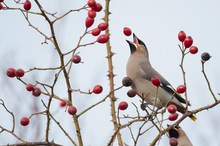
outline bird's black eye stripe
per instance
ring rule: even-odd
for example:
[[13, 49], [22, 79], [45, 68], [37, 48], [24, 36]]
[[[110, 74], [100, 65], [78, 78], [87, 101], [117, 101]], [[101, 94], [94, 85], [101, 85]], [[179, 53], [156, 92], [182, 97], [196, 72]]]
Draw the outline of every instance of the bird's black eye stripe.
[[140, 40], [138, 40], [138, 42], [141, 46], [142, 45], [146, 47], [146, 45], [144, 44], [145, 43]]
[[146, 49], [146, 44], [145, 46], [144, 42], [140, 41], [140, 45], [143, 45]]

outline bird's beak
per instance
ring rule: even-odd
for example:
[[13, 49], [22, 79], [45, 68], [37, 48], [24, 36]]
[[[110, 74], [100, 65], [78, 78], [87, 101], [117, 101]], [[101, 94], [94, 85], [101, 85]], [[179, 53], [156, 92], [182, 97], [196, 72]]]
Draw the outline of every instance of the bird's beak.
[[133, 32], [133, 43], [138, 46], [139, 44], [139, 40]]
[[135, 52], [136, 51], [136, 47], [134, 43], [128, 40], [126, 40], [129, 45], [131, 53], [131, 54]]

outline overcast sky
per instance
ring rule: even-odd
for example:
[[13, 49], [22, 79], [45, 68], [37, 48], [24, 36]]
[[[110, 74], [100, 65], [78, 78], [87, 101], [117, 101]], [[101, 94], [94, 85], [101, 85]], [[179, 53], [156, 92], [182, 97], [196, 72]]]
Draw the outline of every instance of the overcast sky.
[[[188, 35], [192, 36], [195, 45], [199, 47], [199, 52], [195, 55], [187, 55], [184, 66], [186, 70], [188, 95], [192, 105], [189, 109], [195, 109], [214, 102], [209, 92], [201, 71], [200, 55], [204, 52], [209, 52], [212, 56], [211, 60], [206, 63], [206, 71], [209, 78], [215, 94], [219, 93], [220, 87], [219, 77], [220, 71], [219, 65], [220, 59], [220, 53], [219, 49], [220, 43], [219, 37], [220, 31], [220, 14], [219, 10], [220, 2], [216, 0], [204, 1], [206, 0], [162, 1], [139, 0], [135, 1], [125, 0], [111, 0], [110, 5], [111, 14], [109, 27], [111, 35], [111, 43], [112, 49], [116, 54], [113, 58], [115, 78], [115, 87], [120, 86], [122, 78], [126, 76], [125, 67], [130, 54], [129, 47], [125, 40], [132, 40], [132, 37], [127, 37], [123, 35], [123, 27], [130, 27], [140, 40], [145, 42], [150, 54], [151, 64], [175, 87], [183, 83], [182, 75], [179, 66], [181, 56], [178, 46], [179, 42], [177, 38], [178, 32], [182, 30]], [[46, 100], [48, 98], [43, 96], [38, 99], [34, 98], [25, 90], [24, 85], [15, 79], [8, 79], [5, 75], [6, 69], [10, 67], [27, 69], [35, 67], [42, 67], [57, 66], [60, 62], [52, 44], [40, 45], [45, 39], [31, 28], [30, 28], [20, 12], [16, 11], [4, 11], [0, 10], [0, 26], [1, 30], [0, 37], [0, 65], [1, 69], [0, 82], [0, 88], [3, 89], [0, 93], [0, 98], [3, 99], [10, 109], [16, 113], [17, 120], [24, 116], [30, 116], [31, 112], [28, 110], [34, 102], [38, 103], [43, 110], [40, 98]], [[105, 45], [96, 44], [82, 48], [78, 50], [84, 64], [74, 65], [71, 77], [73, 88], [80, 89], [85, 91], [97, 84], [103, 85], [105, 91], [100, 95], [82, 95], [78, 93], [73, 93], [78, 110], [81, 111], [90, 105], [98, 101], [108, 93], [107, 62]], [[106, 144], [113, 132], [110, 114], [110, 103], [108, 101], [86, 114], [80, 119], [85, 146], [102, 146]], [[194, 145], [197, 146], [207, 145], [220, 146], [219, 106], [207, 111], [205, 111], [196, 115], [198, 119], [195, 123], [187, 119], [181, 123], [181, 125]], [[84, 23], [87, 13], [86, 11], [81, 11], [72, 14], [56, 24], [56, 33], [60, 46], [64, 52], [74, 48], [79, 38], [83, 33], [85, 28]], [[50, 12], [57, 12], [61, 15], [71, 9], [82, 7], [86, 2], [86, 0], [67, 1], [51, 0], [42, 2], [43, 7]], [[59, 110], [58, 101], [53, 104], [54, 111], [57, 118], [71, 134], [75, 133], [70, 131], [73, 127], [71, 118], [63, 109]], [[50, 72], [33, 72], [23, 77], [27, 82], [42, 81], [52, 81]], [[123, 112], [125, 114], [134, 114], [135, 109], [131, 104], [132, 101], [138, 103], [138, 99], [129, 99], [126, 95], [127, 87], [115, 93], [118, 98], [117, 104], [123, 100], [128, 100], [130, 107], [128, 110]], [[58, 143], [66, 145], [71, 145], [62, 132], [61, 132], [54, 123], [51, 139]], [[31, 22], [44, 32], [49, 33], [48, 26], [43, 18], [37, 17], [30, 15]], [[0, 106], [0, 124], [6, 127], [11, 127], [10, 117]], [[56, 87], [56, 93], [62, 97], [66, 97], [65, 83], [61, 80]], [[16, 142], [12, 136], [4, 133], [0, 135], [0, 143], [6, 144]], [[140, 145], [149, 145], [155, 133], [151, 131], [140, 140]], [[130, 135], [127, 130], [122, 130], [122, 134], [123, 138], [128, 145], [134, 145]], [[105, 13], [102, 12], [97, 15], [93, 28], [103, 21], [101, 19]], [[91, 42], [97, 38], [88, 35], [82, 42]], [[168, 139], [164, 135], [159, 145], [167, 145]], [[8, 5], [12, 7], [22, 7], [11, 2], [5, 0]], [[32, 132], [28, 127], [22, 127], [18, 124], [19, 129], [26, 130]], [[44, 134], [42, 133], [38, 140], [43, 140]], [[37, 10], [34, 3], [31, 10]], [[104, 1], [99, 0], [100, 3], [104, 5]], [[33, 140], [30, 135], [27, 140]]]

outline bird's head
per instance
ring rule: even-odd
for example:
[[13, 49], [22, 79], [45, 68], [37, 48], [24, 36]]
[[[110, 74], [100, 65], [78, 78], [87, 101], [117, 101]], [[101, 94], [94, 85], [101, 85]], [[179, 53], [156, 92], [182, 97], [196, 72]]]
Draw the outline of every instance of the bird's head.
[[143, 54], [147, 53], [148, 56], [148, 51], [146, 45], [145, 46], [144, 42], [137, 38], [135, 34], [133, 32], [133, 42], [126, 40], [130, 47], [131, 54], [135, 53], [136, 52], [145, 53]]

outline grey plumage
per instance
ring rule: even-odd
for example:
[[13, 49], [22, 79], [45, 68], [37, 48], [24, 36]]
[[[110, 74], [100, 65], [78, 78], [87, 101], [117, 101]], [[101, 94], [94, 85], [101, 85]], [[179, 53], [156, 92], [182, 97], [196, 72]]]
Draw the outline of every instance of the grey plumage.
[[[132, 88], [140, 95], [144, 95], [146, 98], [145, 97], [145, 101], [159, 108], [161, 108], [169, 104], [170, 103], [172, 103], [176, 105], [178, 110], [182, 113], [184, 113], [185, 109], [183, 105], [180, 103], [186, 103], [185, 99], [184, 99], [178, 94], [177, 94], [168, 81], [153, 68], [149, 60], [149, 54], [146, 45], [139, 39], [133, 34], [133, 36], [134, 42], [127, 41], [130, 47], [131, 55], [127, 63], [126, 72], [127, 70], [127, 76], [131, 78], [133, 82], [132, 84]], [[157, 93], [157, 89], [151, 82], [151, 78], [153, 77], [156, 76], [160, 79], [161, 83], [159, 87]]]

